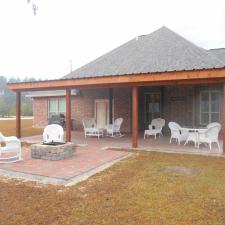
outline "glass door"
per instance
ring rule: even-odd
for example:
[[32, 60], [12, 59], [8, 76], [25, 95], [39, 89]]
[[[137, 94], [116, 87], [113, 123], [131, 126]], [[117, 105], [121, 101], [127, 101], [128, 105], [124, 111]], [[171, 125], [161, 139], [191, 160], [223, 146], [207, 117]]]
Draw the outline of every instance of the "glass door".
[[161, 93], [145, 93], [144, 96], [144, 119], [145, 127], [147, 128], [150, 123], [151, 123], [152, 119], [161, 117]]

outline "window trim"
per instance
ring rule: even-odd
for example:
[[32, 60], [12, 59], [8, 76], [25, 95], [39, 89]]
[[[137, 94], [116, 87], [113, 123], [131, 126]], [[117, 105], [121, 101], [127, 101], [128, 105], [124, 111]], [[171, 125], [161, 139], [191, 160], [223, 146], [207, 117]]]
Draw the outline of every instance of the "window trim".
[[[200, 111], [199, 109], [200, 115], [200, 125], [207, 125], [209, 123], [211, 123], [212, 119], [211, 117], [213, 113], [215, 114], [215, 113], [219, 115], [219, 121], [221, 117], [221, 110], [220, 106], [221, 107], [219, 103], [219, 108], [218, 112], [213, 112], [211, 110], [211, 106], [212, 106], [211, 102], [212, 96], [211, 98], [213, 92], [214, 93], [218, 93], [219, 95], [219, 101], [220, 99], [221, 92], [220, 90], [216, 90], [212, 89], [214, 90], [201, 90], [200, 93], [200, 105], [199, 103]], [[207, 112], [202, 112], [201, 104], [202, 102], [202, 93], [209, 93], [209, 111]], [[208, 122], [207, 124], [203, 123], [202, 120], [202, 114], [205, 114], [203, 113], [208, 114], [209, 114]]]
[[[48, 98], [48, 118], [50, 118], [50, 113], [56, 113], [56, 115], [60, 115], [61, 113], [66, 114], [66, 107], [65, 110], [64, 112], [59, 112], [59, 102], [62, 98], [63, 99], [66, 101], [67, 100], [63, 97], [57, 97], [59, 98], [55, 97], [51, 97], [53, 98]], [[57, 112], [50, 112], [50, 101], [53, 100], [57, 100]]]

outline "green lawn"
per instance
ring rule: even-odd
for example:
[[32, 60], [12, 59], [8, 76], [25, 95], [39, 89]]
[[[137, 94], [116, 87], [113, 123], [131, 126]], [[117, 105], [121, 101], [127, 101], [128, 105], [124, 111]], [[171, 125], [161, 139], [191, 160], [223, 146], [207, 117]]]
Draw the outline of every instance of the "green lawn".
[[225, 224], [225, 158], [220, 158], [160, 153], [141, 152], [128, 159], [125, 160], [79, 184], [73, 187], [35, 186], [34, 183], [27, 183], [15, 181], [0, 181], [0, 224], [3, 225], [13, 224], [18, 225], [38, 225], [36, 224], [63, 225], [69, 224], [76, 225], [156, 225], [160, 224], [164, 225], [196, 225], [200, 224], [204, 225]]
[[[21, 129], [22, 137], [35, 135], [42, 134], [43, 130], [42, 129], [34, 128], [32, 126], [32, 119], [21, 120]], [[16, 121], [12, 119], [13, 120], [0, 120], [0, 132], [4, 134], [5, 136], [9, 136], [17, 134], [16, 133]]]

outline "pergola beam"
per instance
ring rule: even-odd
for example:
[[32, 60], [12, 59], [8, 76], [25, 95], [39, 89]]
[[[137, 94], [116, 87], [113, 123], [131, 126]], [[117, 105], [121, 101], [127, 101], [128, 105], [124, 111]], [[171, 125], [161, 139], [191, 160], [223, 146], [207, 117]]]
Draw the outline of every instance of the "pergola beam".
[[67, 142], [71, 142], [71, 89], [66, 89], [66, 140]]
[[17, 91], [19, 92], [16, 92], [16, 134], [17, 138], [21, 138], [21, 92]]
[[225, 84], [224, 82], [223, 91], [223, 152], [225, 155]]
[[182, 71], [161, 72], [157, 73], [136, 74], [128, 75], [109, 76], [95, 77], [83, 78], [69, 79], [51, 80], [35, 82], [14, 83], [8, 84], [8, 88], [14, 91], [51, 90], [61, 90], [67, 88], [81, 88], [107, 87], [114, 87], [137, 86], [160, 86], [167, 85], [188, 84], [211, 83], [225, 83], [225, 68], [220, 69], [206, 69], [202, 70]]
[[112, 124], [113, 122], [113, 89], [111, 88], [109, 88], [109, 123]]
[[138, 87], [136, 86], [134, 87], [132, 87], [132, 146], [133, 148], [137, 148], [138, 146]]

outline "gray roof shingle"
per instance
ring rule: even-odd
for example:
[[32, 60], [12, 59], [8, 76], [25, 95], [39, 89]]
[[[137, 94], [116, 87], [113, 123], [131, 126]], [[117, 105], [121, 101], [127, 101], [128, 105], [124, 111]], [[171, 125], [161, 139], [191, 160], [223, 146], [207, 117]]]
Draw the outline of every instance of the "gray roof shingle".
[[225, 65], [225, 48], [220, 48], [216, 49], [210, 49], [209, 52], [211, 52], [213, 54], [218, 58], [224, 63], [224, 67]]
[[185, 39], [176, 33], [165, 27], [163, 27], [150, 34], [141, 36], [132, 40], [85, 65], [62, 78], [81, 78], [105, 76], [110, 76], [132, 74], [147, 73], [171, 71], [195, 70], [199, 69], [220, 68], [225, 66], [221, 60], [209, 51], [199, 47]]

